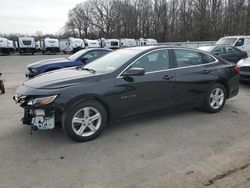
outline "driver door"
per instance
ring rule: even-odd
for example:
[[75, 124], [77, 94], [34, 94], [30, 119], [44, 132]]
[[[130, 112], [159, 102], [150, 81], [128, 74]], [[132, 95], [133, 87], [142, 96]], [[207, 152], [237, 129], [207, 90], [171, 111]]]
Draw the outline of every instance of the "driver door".
[[169, 53], [167, 49], [163, 49], [155, 51], [143, 55], [138, 59], [128, 68], [125, 71], [131, 68], [141, 68], [145, 69], [145, 74], [140, 76], [120, 76], [116, 78], [116, 82], [117, 98], [116, 98], [118, 114], [119, 117], [123, 117], [146, 112], [167, 108], [173, 106], [174, 102], [173, 100], [174, 90], [173, 88], [174, 84], [174, 74], [173, 70], [169, 70]]

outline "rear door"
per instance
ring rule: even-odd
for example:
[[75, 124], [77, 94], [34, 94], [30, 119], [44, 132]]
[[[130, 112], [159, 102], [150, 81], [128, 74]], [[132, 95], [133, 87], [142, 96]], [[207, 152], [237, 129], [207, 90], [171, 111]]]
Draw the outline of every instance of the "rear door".
[[186, 49], [173, 49], [173, 55], [175, 58], [175, 62], [176, 66], [175, 71], [175, 94], [174, 99], [175, 97], [175, 103], [177, 106], [181, 106], [185, 105], [192, 106], [200, 105], [201, 104], [208, 89], [210, 88], [211, 84], [216, 78], [213, 73], [214, 73], [213, 65], [216, 61], [216, 59], [209, 55], [198, 51]]
[[159, 49], [161, 50], [156, 50], [143, 55], [139, 58], [129, 67], [126, 70], [133, 67], [145, 69], [145, 75], [141, 76], [132, 76], [128, 77], [120, 76], [116, 78], [116, 89], [118, 92], [117, 97], [117, 101], [118, 116], [121, 117], [157, 110], [170, 107], [174, 104], [173, 98], [174, 92], [173, 85], [174, 87], [174, 71], [169, 69], [170, 66], [169, 53], [167, 49]]

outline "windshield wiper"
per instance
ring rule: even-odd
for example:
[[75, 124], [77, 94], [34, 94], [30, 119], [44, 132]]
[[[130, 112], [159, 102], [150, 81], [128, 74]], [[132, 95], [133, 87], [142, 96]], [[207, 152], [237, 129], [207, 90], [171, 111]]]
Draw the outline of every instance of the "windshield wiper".
[[93, 69], [81, 67], [81, 70], [86, 70], [94, 74], [97, 72]]

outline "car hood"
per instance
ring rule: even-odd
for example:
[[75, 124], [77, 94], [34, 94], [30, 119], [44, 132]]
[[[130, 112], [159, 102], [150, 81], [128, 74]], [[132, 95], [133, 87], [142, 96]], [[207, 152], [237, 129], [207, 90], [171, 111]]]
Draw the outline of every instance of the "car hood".
[[248, 58], [240, 60], [237, 64], [237, 66], [241, 67], [246, 66], [250, 66], [250, 57], [248, 57]]
[[28, 68], [36, 68], [40, 66], [51, 64], [56, 64], [61, 63], [70, 62], [70, 60], [65, 58], [56, 58], [54, 59], [49, 59], [35, 62], [28, 65]]
[[82, 70], [78, 70], [75, 68], [72, 68], [68, 69], [53, 71], [45, 73], [31, 79], [27, 80], [22, 84], [32, 88], [43, 89], [57, 89], [86, 83], [98, 81], [97, 80], [103, 75], [99, 74], [95, 74], [88, 72], [90, 71]]

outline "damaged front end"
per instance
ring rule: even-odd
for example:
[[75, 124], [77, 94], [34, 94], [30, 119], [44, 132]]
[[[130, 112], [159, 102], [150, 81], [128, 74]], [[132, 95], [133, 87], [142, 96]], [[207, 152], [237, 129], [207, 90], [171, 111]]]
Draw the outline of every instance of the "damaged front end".
[[55, 127], [55, 108], [52, 102], [56, 99], [57, 95], [47, 96], [24, 96], [16, 94], [13, 98], [23, 109], [24, 107], [24, 116], [22, 120], [22, 124], [30, 125], [32, 130], [45, 130], [54, 129]]

